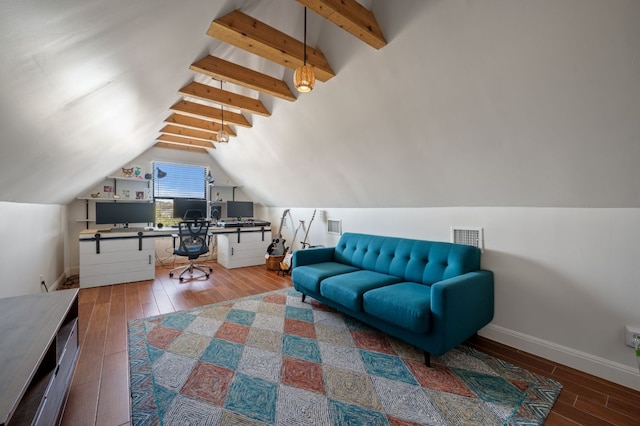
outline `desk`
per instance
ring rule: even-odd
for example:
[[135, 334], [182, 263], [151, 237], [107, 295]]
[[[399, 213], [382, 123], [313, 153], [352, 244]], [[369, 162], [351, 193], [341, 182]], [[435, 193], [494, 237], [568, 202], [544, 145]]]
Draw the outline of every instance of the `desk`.
[[[105, 232], [94, 229], [83, 230], [79, 236], [80, 270], [80, 287], [84, 288], [145, 280], [153, 280], [155, 276], [155, 239], [170, 237], [179, 231], [175, 228], [154, 228], [145, 231], [131, 232], [127, 231]], [[209, 234], [217, 236], [219, 247], [223, 237], [225, 248], [229, 246], [228, 242], [233, 240], [235, 249], [228, 253], [219, 251], [221, 258], [221, 264], [227, 268], [263, 264], [267, 246], [272, 240], [270, 227], [243, 227], [237, 228], [209, 227]], [[239, 264], [230, 263], [223, 260], [230, 258], [236, 252], [251, 248], [251, 256]], [[263, 247], [260, 254], [257, 250], [258, 246]]]

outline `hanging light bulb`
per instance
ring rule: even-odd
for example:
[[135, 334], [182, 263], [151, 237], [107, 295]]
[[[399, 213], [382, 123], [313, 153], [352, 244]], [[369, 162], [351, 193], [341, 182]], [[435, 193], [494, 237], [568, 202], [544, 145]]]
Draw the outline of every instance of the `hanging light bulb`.
[[315, 83], [315, 76], [312, 67], [306, 64], [307, 50], [306, 38], [307, 28], [307, 9], [305, 6], [304, 11], [304, 42], [303, 65], [295, 70], [293, 78], [295, 88], [302, 93], [310, 92], [313, 88]]
[[229, 135], [226, 131], [222, 130], [220, 132], [219, 130], [217, 137], [217, 141], [223, 143], [228, 143], [229, 141]]
[[[229, 135], [224, 129], [224, 107], [221, 103], [221, 130], [218, 132], [217, 137], [217, 141], [222, 143], [226, 143], [229, 142]], [[222, 91], [222, 80], [220, 80], [220, 87]]]

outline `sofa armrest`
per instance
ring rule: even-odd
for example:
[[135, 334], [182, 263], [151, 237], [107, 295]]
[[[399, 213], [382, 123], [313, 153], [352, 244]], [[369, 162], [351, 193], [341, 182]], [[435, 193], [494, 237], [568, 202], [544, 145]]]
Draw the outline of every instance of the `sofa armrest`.
[[486, 270], [479, 270], [438, 282], [431, 286], [431, 309], [434, 316], [435, 326], [443, 332], [448, 342], [444, 344], [453, 347], [468, 338], [491, 321], [494, 314], [494, 283], [493, 272]]
[[329, 262], [333, 261], [335, 247], [318, 247], [316, 248], [301, 249], [293, 251], [292, 260], [292, 264], [293, 268], [306, 265], [325, 262]]

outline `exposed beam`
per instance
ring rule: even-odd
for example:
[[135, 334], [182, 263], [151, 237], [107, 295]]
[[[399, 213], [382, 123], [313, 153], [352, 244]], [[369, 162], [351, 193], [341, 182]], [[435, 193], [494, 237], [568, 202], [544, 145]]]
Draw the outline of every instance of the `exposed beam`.
[[[164, 121], [167, 123], [186, 128], [214, 133], [217, 134], [222, 128], [221, 124], [216, 122], [211, 121], [179, 114], [173, 113]], [[225, 125], [224, 128], [230, 136], [237, 136], [234, 130], [229, 126]]]
[[195, 152], [207, 154], [209, 153], [203, 148], [195, 147], [186, 145], [182, 145], [173, 143], [160, 142], [156, 142], [155, 147], [159, 147], [164, 148], [178, 150]]
[[[222, 41], [240, 48], [291, 69], [295, 69], [303, 65], [304, 49], [303, 43], [276, 29], [241, 12], [236, 10], [212, 22], [207, 32], [208, 35]], [[316, 79], [324, 83], [335, 75], [324, 55], [318, 50], [307, 45], [307, 63], [313, 67]]]
[[[221, 122], [222, 118], [221, 109], [192, 102], [183, 100], [180, 100], [170, 108], [170, 110], [177, 113], [198, 118]], [[225, 123], [234, 124], [244, 127], [252, 127], [248, 120], [241, 114], [229, 111], [224, 111], [224, 119]]]
[[191, 70], [211, 77], [220, 80], [229, 82], [254, 90], [289, 101], [295, 101], [296, 98], [289, 87], [284, 81], [216, 57], [211, 56], [207, 56], [190, 65]]
[[174, 125], [165, 125], [160, 131], [159, 133], [185, 137], [198, 140], [209, 141], [217, 142], [217, 134], [209, 132], [199, 130], [195, 130], [187, 128]]
[[295, 0], [299, 3], [307, 7], [313, 11], [376, 49], [380, 49], [386, 45], [386, 41], [382, 32], [373, 13], [360, 4], [355, 0]]
[[260, 100], [223, 90], [204, 84], [193, 81], [179, 90], [180, 94], [224, 105], [230, 107], [242, 110], [242, 111], [267, 117], [271, 115], [269, 111], [265, 107]]
[[159, 142], [164, 142], [177, 144], [197, 147], [215, 149], [215, 145], [211, 142], [207, 142], [193, 139], [184, 137], [176, 136], [172, 135], [162, 134], [156, 140]]

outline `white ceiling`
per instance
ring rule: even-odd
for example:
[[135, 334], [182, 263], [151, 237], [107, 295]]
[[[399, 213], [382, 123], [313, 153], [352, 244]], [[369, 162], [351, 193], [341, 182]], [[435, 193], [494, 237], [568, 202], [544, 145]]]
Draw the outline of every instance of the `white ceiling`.
[[[526, 3], [509, 0], [376, 0], [361, 3], [373, 10], [389, 44], [378, 51], [310, 12], [308, 42], [323, 51], [337, 76], [292, 102], [261, 96], [272, 117], [249, 116], [253, 128], [235, 128], [238, 137], [210, 152], [216, 163], [255, 200], [271, 206], [325, 207], [508, 206], [640, 207], [640, 34], [640, 2], [633, 0], [544, 0]], [[211, 81], [188, 70], [188, 66], [208, 53], [289, 81], [292, 72], [206, 36], [210, 22], [236, 8], [292, 36], [302, 39], [302, 6], [293, 0], [179, 1], [171, 0], [0, 0], [0, 201], [65, 204], [154, 145], [170, 106], [180, 99], [176, 91], [191, 80]], [[224, 89], [258, 96], [229, 84]]]

